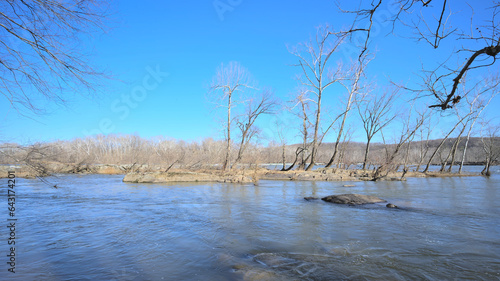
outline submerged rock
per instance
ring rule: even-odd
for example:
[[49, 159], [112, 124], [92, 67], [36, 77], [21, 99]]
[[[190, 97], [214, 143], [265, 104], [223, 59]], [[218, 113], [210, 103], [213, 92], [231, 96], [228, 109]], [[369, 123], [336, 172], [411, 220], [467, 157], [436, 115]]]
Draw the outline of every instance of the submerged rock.
[[[267, 269], [271, 269], [280, 279], [275, 280], [346, 280], [347, 276], [341, 272], [333, 265], [337, 263], [339, 259], [333, 256], [327, 255], [305, 254], [281, 253], [262, 253], [254, 256], [253, 261]], [[276, 279], [268, 279], [272, 281]]]
[[389, 203], [385, 206], [388, 208], [397, 208], [399, 207], [391, 203]]
[[339, 263], [343, 257], [327, 254], [309, 254], [287, 253], [258, 253], [246, 258], [239, 258], [226, 254], [219, 255], [219, 261], [223, 264], [231, 267], [238, 280], [243, 280], [247, 281], [254, 280], [284, 280], [288, 281], [301, 280], [347, 280], [350, 274], [346, 274], [334, 265]]
[[358, 194], [343, 194], [339, 195], [332, 195], [322, 198], [320, 198], [324, 201], [338, 204], [342, 204], [357, 205], [366, 204], [379, 203], [386, 202], [386, 200], [373, 196]]
[[317, 197], [304, 197], [305, 200], [310, 201], [315, 200], [319, 200], [319, 198]]

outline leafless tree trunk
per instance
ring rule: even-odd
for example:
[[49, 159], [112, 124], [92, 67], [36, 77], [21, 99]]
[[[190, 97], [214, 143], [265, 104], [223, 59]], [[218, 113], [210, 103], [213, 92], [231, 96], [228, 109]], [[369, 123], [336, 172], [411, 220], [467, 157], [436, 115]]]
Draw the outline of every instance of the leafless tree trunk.
[[423, 173], [426, 173], [428, 170], [430, 166], [433, 159], [437, 153], [441, 148], [444, 143], [452, 133], [462, 122], [464, 120], [469, 117], [471, 113], [469, 113], [460, 119], [455, 125], [448, 133], [443, 139], [433, 153], [429, 159], [427, 163], [426, 167], [423, 171]]
[[[308, 158], [312, 154], [308, 153], [310, 144], [310, 130], [314, 127], [310, 119], [310, 103], [315, 102], [308, 97], [309, 91], [304, 88], [299, 88], [296, 95], [291, 102], [292, 105], [288, 108], [292, 113], [300, 119], [301, 126], [300, 129], [300, 134], [302, 142], [301, 147], [296, 149], [296, 160], [297, 160], [300, 155], [300, 163], [298, 169], [305, 169], [307, 164]], [[292, 166], [284, 170], [289, 170], [293, 168], [294, 164]], [[296, 164], [296, 161], [293, 163]]]
[[353, 130], [350, 130], [353, 128], [348, 128], [344, 134], [343, 135], [343, 139], [341, 144], [339, 148], [339, 155], [337, 165], [340, 168], [343, 163], [344, 167], [343, 168], [347, 170], [352, 163], [346, 163], [346, 154], [348, 146], [350, 145], [353, 134]]
[[339, 83], [346, 89], [348, 93], [348, 97], [345, 110], [343, 113], [342, 121], [339, 129], [337, 139], [334, 147], [334, 151], [332, 156], [328, 162], [325, 167], [330, 167], [333, 163], [338, 152], [338, 148], [343, 132], [346, 120], [349, 113], [352, 107], [352, 103], [356, 96], [360, 91], [360, 82], [362, 75], [363, 77], [364, 70], [370, 59], [369, 60], [365, 54], [353, 68], [352, 75], [354, 76], [350, 79], [351, 85], [347, 84], [343, 81], [340, 80]]
[[284, 124], [280, 120], [276, 120], [275, 123], [275, 128], [279, 141], [279, 145], [281, 148], [281, 158], [282, 166], [281, 171], [284, 171], [286, 168], [286, 151], [287, 139], [284, 130]]
[[213, 98], [212, 100], [216, 102], [216, 106], [221, 107], [225, 107], [227, 110], [227, 117], [225, 126], [226, 136], [226, 148], [224, 160], [222, 168], [225, 171], [231, 168], [230, 162], [232, 141], [231, 136], [232, 112], [235, 102], [235, 97], [236, 93], [244, 91], [244, 89], [252, 87], [248, 71], [236, 62], [231, 62], [227, 65], [222, 64], [217, 70], [216, 74], [213, 79], [211, 86], [211, 92]]
[[363, 127], [365, 132], [367, 141], [365, 149], [363, 164], [362, 169], [366, 169], [366, 164], [367, 164], [370, 145], [372, 138], [381, 130], [392, 122], [397, 115], [397, 112], [392, 107], [397, 97], [397, 91], [386, 91], [380, 96], [371, 96], [365, 95], [356, 101], [359, 115], [363, 123]]
[[[406, 151], [403, 166], [403, 173], [406, 174], [409, 168], [408, 169], [409, 156], [412, 142], [415, 135], [413, 135], [413, 137], [409, 139], [406, 149]], [[404, 178], [404, 175], [403, 176]]]
[[[408, 162], [409, 154], [412, 142], [415, 137], [416, 133], [423, 125], [425, 121], [428, 117], [427, 116], [427, 112], [422, 112], [424, 113], [419, 114], [420, 118], [419, 120], [421, 123], [414, 129], [417, 131], [414, 131], [407, 141], [407, 148], [404, 159], [403, 166], [403, 173], [401, 178], [403, 179], [408, 171], [409, 170], [408, 166]], [[408, 130], [407, 131], [409, 130], [411, 119], [412, 111], [414, 106], [413, 102], [409, 111], [408, 118], [406, 122]]]
[[395, 146], [394, 150], [390, 153], [386, 150], [387, 154], [385, 163], [382, 163], [375, 171], [372, 177], [372, 181], [376, 181], [387, 176], [387, 175], [391, 169], [391, 166], [394, 165], [394, 161], [400, 150], [404, 145], [406, 143], [411, 139], [421, 126], [426, 118], [425, 114], [419, 114], [419, 117], [415, 120], [415, 124], [411, 125], [409, 121], [404, 124], [405, 128]]
[[[300, 147], [299, 147], [296, 149], [294, 162], [287, 168], [286, 167], [285, 162], [284, 162], [283, 163], [283, 169], [282, 167], [281, 171], [288, 171], [292, 169], [296, 164], [299, 158], [299, 156], [302, 152], [303, 149]], [[284, 160], [283, 158], [283, 162]]]
[[182, 155], [178, 158], [173, 161], [165, 170], [164, 172], [166, 173], [171, 169], [175, 166], [173, 165], [175, 165], [184, 160], [185, 154], [185, 152], [186, 151], [182, 150]]
[[[424, 126], [422, 126], [420, 130], [420, 141], [419, 154], [418, 163], [416, 168], [415, 171], [419, 171], [422, 164], [430, 148], [430, 147], [429, 143], [431, 134], [434, 128], [432, 125], [433, 125], [432, 117], [432, 113], [429, 113], [425, 125], [426, 123], [425, 129]], [[426, 132], [424, 135], [424, 129]], [[435, 123], [434, 126], [436, 125]]]
[[454, 163], [456, 152], [460, 143], [463, 132], [464, 132], [467, 125], [468, 120], [466, 120], [466, 121], [462, 128], [456, 137], [446, 159], [442, 164], [442, 166], [440, 170], [440, 172], [444, 172], [445, 168], [448, 163], [448, 161], [451, 156], [451, 162], [449, 162], [449, 167], [448, 172], [451, 172]]
[[458, 149], [459, 143], [460, 145], [461, 139], [461, 135], [465, 129], [465, 125], [464, 128], [461, 133], [460, 136], [460, 137], [457, 138], [455, 145], [453, 148], [452, 156], [448, 169], [448, 171], [446, 172], [450, 173], [452, 172], [452, 168], [455, 164], [455, 160]]
[[238, 152], [236, 160], [234, 161], [233, 168], [242, 158], [246, 148], [252, 139], [260, 130], [254, 126], [254, 124], [258, 117], [262, 115], [274, 113], [275, 108], [277, 104], [276, 100], [273, 97], [273, 93], [269, 90], [264, 90], [261, 94], [260, 98], [256, 100], [253, 98], [245, 102], [247, 106], [244, 114], [237, 118], [236, 122], [240, 130], [241, 134], [241, 138]]
[[342, 70], [339, 65], [333, 73], [330, 69], [329, 62], [335, 52], [342, 42], [343, 38], [330, 33], [327, 27], [318, 28], [314, 42], [304, 44], [305, 52], [309, 57], [307, 57], [296, 48], [290, 52], [298, 58], [299, 62], [296, 66], [300, 67], [304, 76], [300, 80], [301, 84], [311, 89], [316, 96], [315, 102], [316, 106], [312, 146], [311, 157], [310, 163], [305, 170], [310, 170], [315, 164], [315, 159], [318, 147], [319, 132], [321, 120], [322, 96], [325, 90], [340, 79], [340, 74]]
[[[492, 76], [488, 79], [486, 79], [485, 84], [480, 90], [474, 89], [476, 93], [471, 102], [469, 102], [467, 96], [466, 99], [470, 106], [469, 110], [472, 112], [478, 112], [470, 119], [472, 119], [467, 135], [465, 145], [463, 150], [462, 159], [458, 171], [459, 175], [462, 171], [462, 168], [464, 164], [467, 149], [471, 133], [474, 125], [479, 117], [483, 111], [490, 103], [492, 99], [498, 95], [497, 87], [499, 86], [500, 82], [500, 78], [496, 76]], [[489, 97], [483, 98], [482, 97], [489, 93]]]
[[485, 166], [481, 173], [482, 175], [489, 176], [491, 175], [490, 166], [495, 162], [497, 162], [500, 156], [500, 125], [493, 125], [484, 123], [481, 133], [481, 139], [483, 144], [483, 148], [485, 156]]

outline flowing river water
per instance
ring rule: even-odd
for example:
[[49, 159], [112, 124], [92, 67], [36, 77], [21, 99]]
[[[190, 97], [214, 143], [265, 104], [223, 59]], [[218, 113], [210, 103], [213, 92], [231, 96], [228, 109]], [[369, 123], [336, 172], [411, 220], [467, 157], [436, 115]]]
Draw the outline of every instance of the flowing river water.
[[[9, 247], [3, 238], [0, 280], [455, 280], [459, 279], [482, 280], [500, 280], [500, 167], [494, 167], [495, 176], [490, 177], [410, 178], [405, 182], [329, 182], [263, 181], [257, 186], [250, 184], [134, 184], [121, 182], [123, 176], [85, 175], [65, 175], [49, 178], [49, 182], [57, 182], [58, 188], [53, 188], [37, 180], [17, 179], [16, 186], [16, 274], [8, 272], [7, 257]], [[307, 201], [302, 198], [310, 195], [319, 197], [344, 193], [358, 193], [378, 196], [402, 208], [390, 209], [383, 204], [360, 206], [343, 206], [320, 201]], [[5, 210], [0, 213], [5, 223], [7, 216], [7, 203], [5, 199]], [[8, 231], [3, 227], [0, 234], [7, 238]]]

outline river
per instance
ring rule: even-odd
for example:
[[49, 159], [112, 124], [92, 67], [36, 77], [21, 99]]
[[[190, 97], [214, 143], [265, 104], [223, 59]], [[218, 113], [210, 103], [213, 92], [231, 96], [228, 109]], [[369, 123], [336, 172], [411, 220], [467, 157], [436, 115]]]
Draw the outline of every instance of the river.
[[[16, 274], [8, 272], [7, 257], [9, 246], [4, 238], [0, 248], [2, 257], [0, 279], [5, 280], [262, 280], [450, 280], [462, 279], [483, 280], [500, 280], [500, 167], [494, 167], [495, 175], [491, 177], [411, 178], [404, 182], [333, 182], [261, 181], [259, 185], [247, 184], [141, 184], [122, 183], [122, 176], [88, 175], [61, 175], [47, 179], [52, 183], [57, 183], [58, 189], [36, 180], [16, 179]], [[390, 209], [383, 204], [356, 207], [331, 204], [321, 201], [305, 201], [304, 196], [324, 196], [343, 193], [358, 193], [378, 196], [402, 208]], [[7, 219], [7, 199], [1, 215], [5, 224]], [[9, 235], [6, 227], [0, 233], [4, 237]], [[6, 187], [0, 190], [6, 199]]]

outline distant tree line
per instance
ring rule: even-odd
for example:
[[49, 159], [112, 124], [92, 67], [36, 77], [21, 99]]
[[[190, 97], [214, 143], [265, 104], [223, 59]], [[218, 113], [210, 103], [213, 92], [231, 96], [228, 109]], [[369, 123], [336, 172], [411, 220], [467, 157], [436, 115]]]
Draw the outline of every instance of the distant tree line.
[[[5, 143], [0, 146], [0, 164], [26, 164], [36, 168], [42, 174], [49, 171], [44, 171], [44, 163], [64, 163], [73, 165], [106, 164], [129, 165], [159, 167], [166, 169], [173, 167], [189, 169], [223, 169], [221, 164], [226, 156], [226, 141], [207, 138], [201, 141], [188, 142], [160, 137], [146, 139], [135, 135], [102, 135], [91, 137], [74, 139], [69, 141], [59, 141], [22, 146], [14, 143]], [[441, 146], [442, 140], [428, 140], [405, 143], [394, 156], [394, 169], [400, 169], [413, 165], [410, 169], [422, 171], [430, 159], [430, 152], [440, 148], [430, 164], [441, 165], [441, 171], [447, 171], [452, 165], [459, 166], [462, 159], [457, 157], [454, 161], [450, 161], [450, 153], [461, 154], [465, 146], [466, 139], [461, 139], [456, 146], [457, 138], [448, 138]], [[294, 144], [283, 147], [278, 142], [271, 142], [266, 146], [249, 144], [245, 154], [239, 155], [239, 143], [231, 143], [232, 149], [231, 159], [241, 158], [239, 165], [246, 167], [263, 164], [275, 164], [275, 169], [281, 169], [288, 166], [296, 157], [296, 151], [303, 144]], [[490, 166], [498, 164], [500, 153], [500, 137], [496, 134], [480, 137], [470, 138], [464, 164], [478, 164]], [[333, 167], [345, 169], [362, 169], [364, 161], [366, 143], [352, 142], [341, 142], [339, 146], [339, 156]], [[383, 164], [398, 147], [398, 143], [385, 144], [381, 143], [373, 143], [368, 158], [366, 169], [374, 169]], [[330, 153], [337, 143], [322, 143], [318, 148], [317, 161], [318, 165], [325, 165], [330, 159]]]

